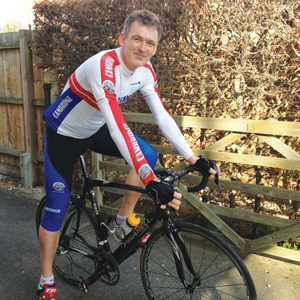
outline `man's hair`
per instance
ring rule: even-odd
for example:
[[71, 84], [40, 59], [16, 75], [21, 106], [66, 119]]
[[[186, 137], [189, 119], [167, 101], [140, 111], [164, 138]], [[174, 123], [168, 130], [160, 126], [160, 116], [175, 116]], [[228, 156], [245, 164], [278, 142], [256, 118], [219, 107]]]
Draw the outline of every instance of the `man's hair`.
[[161, 36], [162, 28], [160, 21], [157, 15], [147, 10], [136, 10], [130, 15], [129, 15], [125, 21], [124, 27], [123, 31], [125, 35], [126, 38], [129, 32], [130, 28], [130, 27], [134, 21], [138, 21], [138, 22], [148, 26], [151, 27], [155, 28], [158, 32], [158, 40], [159, 40]]

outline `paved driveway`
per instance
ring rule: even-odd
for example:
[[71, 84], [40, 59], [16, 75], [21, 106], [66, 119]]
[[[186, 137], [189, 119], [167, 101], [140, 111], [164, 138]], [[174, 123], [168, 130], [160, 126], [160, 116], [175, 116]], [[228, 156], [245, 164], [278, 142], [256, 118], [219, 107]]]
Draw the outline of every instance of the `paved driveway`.
[[[35, 213], [39, 200], [43, 195], [31, 190], [16, 188], [0, 182], [0, 299], [7, 300], [37, 300], [35, 293], [40, 274], [40, 268], [38, 242], [35, 231]], [[254, 280], [257, 290], [258, 300], [300, 300], [300, 266], [252, 254], [247, 256], [244, 260]], [[71, 300], [80, 299], [89, 300], [93, 299], [114, 300], [141, 300], [146, 299], [139, 273], [139, 262], [140, 250], [120, 266], [121, 278], [118, 286], [110, 287], [100, 283], [97, 283], [89, 288], [89, 293], [86, 295], [77, 288], [69, 285], [56, 276], [56, 280], [59, 300]]]

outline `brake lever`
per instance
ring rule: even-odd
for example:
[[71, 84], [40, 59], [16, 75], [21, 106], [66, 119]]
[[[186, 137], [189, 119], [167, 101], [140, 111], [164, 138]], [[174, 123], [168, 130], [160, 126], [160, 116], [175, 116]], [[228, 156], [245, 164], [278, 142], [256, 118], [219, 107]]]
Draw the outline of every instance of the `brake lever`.
[[218, 170], [215, 162], [213, 160], [211, 163], [212, 167], [216, 172], [214, 181], [220, 190], [222, 189], [222, 188], [219, 183], [219, 177], [220, 173], [219, 175], [219, 170]]

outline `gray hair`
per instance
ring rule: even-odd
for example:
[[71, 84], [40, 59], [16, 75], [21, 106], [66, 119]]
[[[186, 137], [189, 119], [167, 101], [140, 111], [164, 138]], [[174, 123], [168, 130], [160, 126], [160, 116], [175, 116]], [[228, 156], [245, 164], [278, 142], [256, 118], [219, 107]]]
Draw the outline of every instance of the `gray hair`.
[[130, 27], [134, 21], [138, 21], [138, 22], [148, 26], [151, 27], [155, 28], [158, 32], [158, 40], [159, 40], [161, 36], [162, 28], [160, 21], [157, 15], [147, 10], [136, 10], [130, 15], [129, 15], [125, 21], [123, 32], [125, 35], [125, 37], [127, 37]]

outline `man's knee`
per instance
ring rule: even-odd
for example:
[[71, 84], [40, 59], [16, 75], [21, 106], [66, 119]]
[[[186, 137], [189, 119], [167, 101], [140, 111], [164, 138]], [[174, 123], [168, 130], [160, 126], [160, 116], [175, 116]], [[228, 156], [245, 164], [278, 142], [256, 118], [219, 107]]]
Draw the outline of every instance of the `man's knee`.
[[154, 147], [149, 144], [149, 146], [147, 148], [146, 153], [144, 153], [145, 157], [152, 169], [154, 169], [157, 161], [158, 156], [157, 152]]
[[66, 213], [66, 210], [68, 206], [70, 197], [70, 193], [65, 193], [62, 195], [51, 195], [51, 193], [48, 193], [45, 208], [45, 212], [43, 217], [41, 221], [41, 226], [45, 229], [52, 232], [58, 231], [61, 227], [64, 218]]

